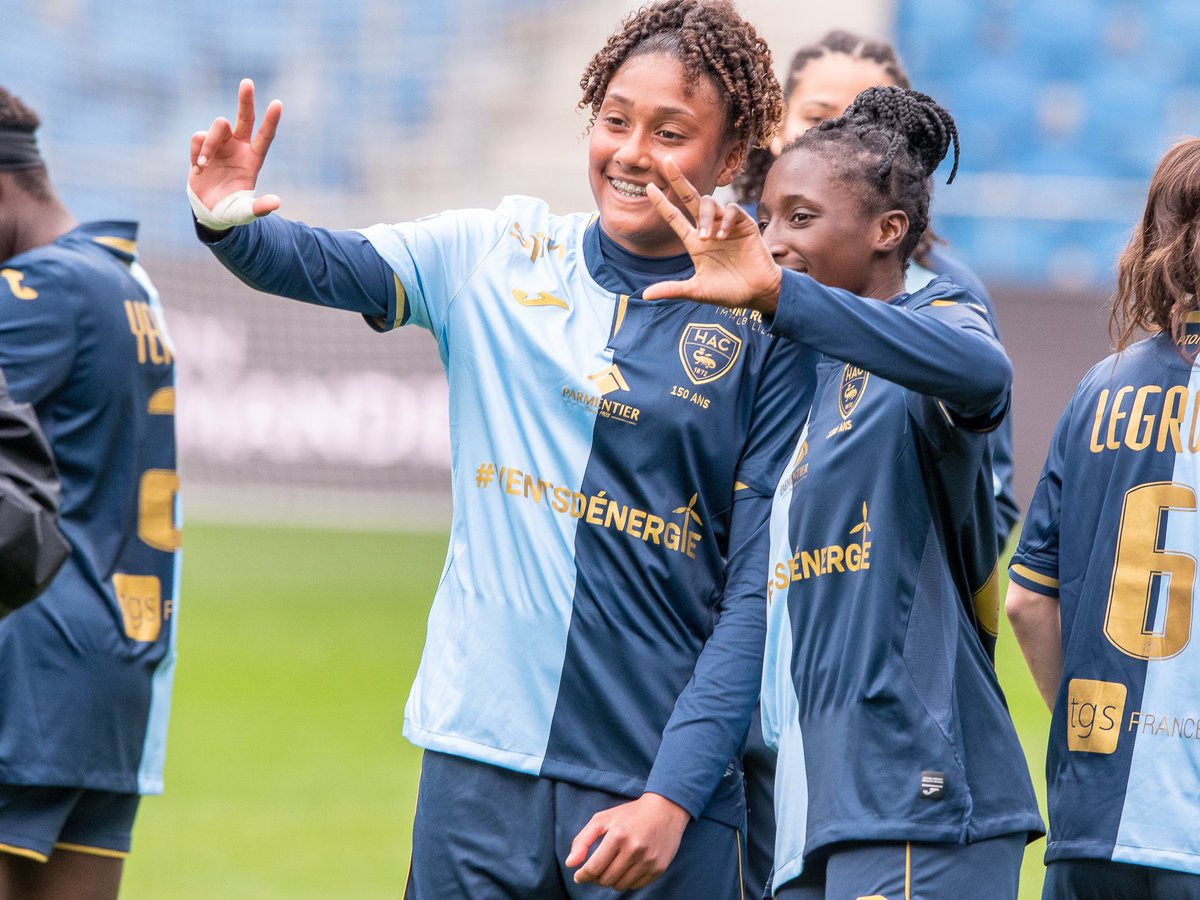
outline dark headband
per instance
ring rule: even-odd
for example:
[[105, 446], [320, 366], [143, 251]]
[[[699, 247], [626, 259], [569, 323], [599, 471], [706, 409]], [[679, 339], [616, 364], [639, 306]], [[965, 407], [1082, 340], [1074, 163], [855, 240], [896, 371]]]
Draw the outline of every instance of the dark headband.
[[31, 169], [44, 166], [44, 162], [39, 152], [35, 135], [32, 131], [21, 129], [0, 127], [0, 171], [11, 171]]

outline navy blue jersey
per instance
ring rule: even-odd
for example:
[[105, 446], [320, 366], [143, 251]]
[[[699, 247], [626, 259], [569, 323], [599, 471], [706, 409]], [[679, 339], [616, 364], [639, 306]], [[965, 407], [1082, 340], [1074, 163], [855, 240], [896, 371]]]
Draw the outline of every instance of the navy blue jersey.
[[[1011, 411], [989, 436], [993, 477], [994, 508], [999, 552], [1003, 553], [1010, 535], [1021, 515], [1014, 488], [1013, 432]], [[912, 260], [906, 274], [906, 289], [911, 293], [921, 289], [935, 277], [945, 275], [972, 294], [987, 310], [996, 328], [995, 310], [989, 293], [981, 281], [967, 266], [940, 247], [933, 245], [926, 255], [927, 268]], [[997, 326], [996, 335], [1001, 337]]]
[[766, 559], [738, 562], [761, 552], [743, 540], [767, 517], [767, 501], [811, 397], [812, 357], [799, 346], [773, 339], [758, 316], [686, 302], [645, 302], [634, 289], [671, 274], [602, 243], [594, 215], [553, 216], [541, 201], [509, 196], [495, 211], [465, 210], [358, 232], [331, 232], [272, 217], [241, 227], [212, 246], [220, 259], [252, 287], [362, 313], [380, 329], [410, 323], [428, 329], [437, 341], [449, 383], [454, 513], [447, 564], [430, 614], [425, 650], [406, 710], [405, 733], [414, 743], [433, 750], [631, 796], [652, 789], [689, 810], [739, 825], [743, 815], [740, 772], [733, 763], [757, 692], [764, 622], [761, 600], [724, 604], [727, 555], [735, 577], [756, 577]]
[[14, 399], [32, 404], [53, 450], [61, 478], [61, 527], [72, 548], [70, 557], [42, 597], [0, 621], [0, 782], [83, 787], [129, 793], [160, 793], [173, 668], [180, 539], [174, 429], [175, 394], [173, 356], [156, 291], [136, 259], [136, 225], [122, 221], [84, 224], [59, 239], [0, 263], [0, 362]]
[[[1200, 540], [1197, 494], [1200, 483], [1200, 370], [1182, 357], [1168, 336], [1159, 334], [1097, 364], [1080, 382], [1058, 425], [1010, 569], [1010, 578], [1028, 589], [1060, 600], [1064, 669], [1053, 712], [1047, 760], [1049, 835], [1046, 860], [1096, 857], [1200, 874], [1200, 645], [1190, 640], [1196, 627], [1195, 592]], [[1190, 314], [1187, 347], [1200, 346], [1200, 314]]]
[[775, 887], [800, 875], [806, 855], [843, 841], [969, 842], [1041, 828], [1025, 761], [981, 634], [985, 624], [994, 630], [997, 552], [987, 434], [1005, 412], [1012, 370], [985, 311], [971, 295], [945, 278], [886, 303], [823, 287], [807, 276], [786, 271], [773, 331], [823, 351], [811, 414], [778, 485], [770, 522], [769, 609], [762, 707], [765, 738], [777, 748]]

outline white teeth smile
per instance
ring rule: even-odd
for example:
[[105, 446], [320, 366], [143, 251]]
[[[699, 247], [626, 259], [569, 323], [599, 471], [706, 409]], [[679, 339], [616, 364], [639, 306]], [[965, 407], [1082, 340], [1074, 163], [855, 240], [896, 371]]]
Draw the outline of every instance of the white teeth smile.
[[613, 187], [621, 194], [631, 197], [644, 197], [647, 195], [646, 186], [623, 181], [611, 177], [609, 180]]

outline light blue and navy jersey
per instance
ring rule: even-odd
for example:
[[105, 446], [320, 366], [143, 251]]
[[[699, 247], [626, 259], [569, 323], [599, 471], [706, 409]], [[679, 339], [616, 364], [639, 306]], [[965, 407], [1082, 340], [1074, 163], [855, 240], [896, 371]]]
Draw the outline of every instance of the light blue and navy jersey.
[[[1197, 493], [1200, 481], [1200, 369], [1182, 357], [1168, 336], [1159, 334], [1097, 364], [1081, 381], [1058, 425], [1010, 569], [1010, 578], [1030, 590], [1059, 599], [1062, 625], [1063, 674], [1052, 717], [1047, 764], [1049, 832], [1046, 860], [1094, 857], [1200, 874], [1200, 643], [1196, 638], [1196, 581], [1200, 539]], [[1187, 348], [1200, 346], [1200, 314], [1190, 314]]]
[[[1020, 518], [1020, 511], [1014, 488], [1013, 436], [1012, 415], [1008, 414], [989, 436], [991, 452], [996, 532], [999, 552], [1003, 553], [1013, 529]], [[929, 249], [926, 260], [928, 268], [912, 261], [906, 273], [906, 290], [912, 294], [924, 287], [936, 276], [945, 275], [972, 294], [987, 310], [999, 339], [994, 307], [989, 293], [981, 281], [967, 266], [936, 245]]]
[[972, 296], [945, 278], [886, 303], [821, 286], [806, 275], [786, 271], [773, 331], [822, 351], [811, 414], [778, 484], [769, 524], [768, 627], [762, 702], [764, 736], [777, 750], [775, 888], [800, 875], [805, 858], [835, 842], [903, 840], [960, 843], [1041, 828], [1036, 803], [1023, 755], [981, 635], [995, 634], [998, 614], [997, 557], [987, 434], [1006, 410], [1011, 368], [986, 313]]
[[136, 258], [136, 225], [125, 221], [83, 224], [52, 243], [0, 262], [0, 362], [14, 399], [32, 404], [53, 450], [61, 480], [61, 528], [73, 548], [70, 557], [43, 596], [0, 621], [0, 782], [83, 787], [129, 793], [160, 793], [173, 668], [180, 543], [174, 423], [174, 356], [156, 291]]
[[446, 566], [430, 614], [425, 650], [406, 711], [405, 734], [420, 747], [633, 796], [650, 789], [697, 813], [739, 825], [744, 814], [735, 756], [757, 692], [764, 622], [761, 601], [723, 605], [727, 555], [734, 573], [752, 571], [739, 560], [739, 547], [765, 516], [779, 469], [802, 423], [811, 393], [813, 357], [801, 347], [773, 339], [758, 316], [686, 302], [643, 302], [636, 291], [652, 281], [691, 274], [687, 257], [673, 261], [675, 272], [623, 252], [604, 238], [593, 215], [553, 216], [541, 201], [510, 196], [494, 211], [464, 210], [358, 232], [330, 232], [271, 217], [241, 228], [212, 246], [220, 259], [253, 287], [359, 312], [383, 330], [411, 322], [433, 333], [449, 380], [454, 514]]

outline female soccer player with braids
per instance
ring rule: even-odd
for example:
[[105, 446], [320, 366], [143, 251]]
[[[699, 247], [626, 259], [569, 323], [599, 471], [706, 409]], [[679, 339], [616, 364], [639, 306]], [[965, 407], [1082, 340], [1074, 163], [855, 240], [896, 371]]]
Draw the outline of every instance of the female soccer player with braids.
[[[779, 150], [811, 127], [841, 115], [860, 92], [871, 86], [911, 87], [911, 80], [895, 48], [889, 42], [838, 28], [795, 51], [782, 84], [785, 110], [782, 127], [771, 147], [752, 151], [744, 168], [731, 185], [738, 200], [752, 209], [759, 202], [766, 173]], [[758, 895], [771, 867], [769, 847], [773, 841], [773, 822], [770, 811], [770, 798], [774, 783], [773, 755], [764, 747], [756, 726], [751, 732], [743, 759], [748, 802], [747, 890]], [[905, 289], [914, 293], [938, 275], [946, 275], [976, 297], [995, 316], [989, 291], [973, 271], [947, 251], [944, 243], [928, 225], [913, 249], [905, 277]], [[1013, 432], [1011, 412], [988, 437], [991, 446], [997, 547], [1002, 554], [1020, 514], [1013, 483]], [[981, 618], [980, 636], [990, 655], [994, 653], [999, 617], [999, 595], [997, 583], [989, 593], [990, 613]]]
[[1006, 413], [1012, 368], [983, 310], [969, 293], [943, 278], [910, 295], [904, 291], [904, 268], [928, 218], [930, 177], [958, 135], [949, 114], [923, 94], [894, 87], [864, 90], [843, 116], [806, 132], [786, 147], [767, 177], [757, 226], [742, 207], [702, 197], [668, 161], [670, 186], [694, 214], [694, 225], [654, 187], [649, 192], [696, 262], [693, 278], [652, 286], [644, 294], [755, 308], [786, 343], [800, 343], [822, 353], [811, 412], [778, 484], [771, 517], [755, 540], [769, 546], [769, 561], [756, 590], [767, 589], [768, 629], [762, 700], [764, 735], [778, 749], [774, 895], [791, 899], [883, 896], [1014, 898], [1024, 845], [1042, 829], [1024, 758], [983, 643], [973, 598], [996, 573], [987, 435]]
[[[1200, 644], [1196, 637], [1196, 561], [1200, 554], [1197, 494], [1200, 484], [1200, 372], [1196, 364], [1200, 323], [1200, 139], [1191, 138], [1167, 150], [1152, 178], [1144, 213], [1118, 263], [1118, 284], [1110, 322], [1117, 350], [1082, 378], [1059, 422], [1011, 566], [1006, 609], [1040, 691], [1052, 713], [1047, 760], [1049, 834], [1044, 897], [1059, 900], [1200, 898], [1200, 832], [1197, 828], [1197, 799], [1200, 795], [1200, 751], [1196, 686], [1200, 676]], [[1151, 336], [1134, 342], [1139, 329]]]
[[272, 102], [256, 134], [252, 84], [242, 83], [235, 126], [222, 119], [192, 140], [189, 188], [201, 233], [221, 261], [252, 287], [359, 313], [381, 331], [413, 322], [436, 337], [450, 384], [454, 510], [448, 560], [430, 615], [425, 651], [406, 711], [405, 734], [424, 749], [408, 896], [420, 898], [607, 897], [613, 888], [661, 898], [740, 896], [743, 809], [738, 752], [760, 684], [764, 621], [761, 601], [734, 588], [759, 576], [766, 550], [744, 542], [766, 520], [776, 479], [808, 409], [816, 356], [768, 334], [758, 316], [685, 301], [648, 303], [640, 291], [655, 281], [687, 278], [693, 269], [681, 241], [656, 212], [646, 191], [668, 187], [662, 159], [671, 154], [680, 172], [706, 192], [731, 182], [749, 148], [768, 141], [782, 109], [767, 47], [728, 2], [665, 0], [630, 15], [585, 68], [581, 105], [592, 111], [587, 174], [599, 212], [561, 217], [531, 197], [506, 197], [495, 211], [457, 210], [403, 224], [332, 233], [269, 215], [279, 198], [251, 195], [282, 110]]

